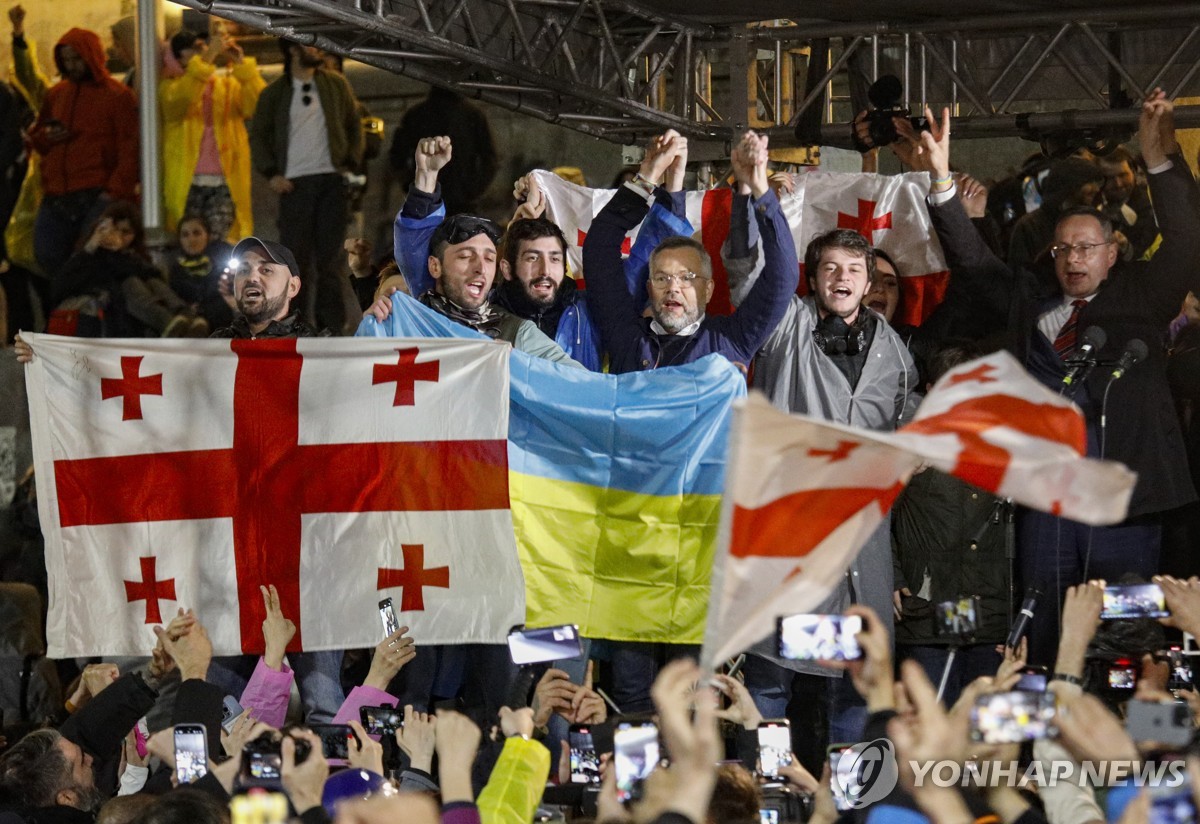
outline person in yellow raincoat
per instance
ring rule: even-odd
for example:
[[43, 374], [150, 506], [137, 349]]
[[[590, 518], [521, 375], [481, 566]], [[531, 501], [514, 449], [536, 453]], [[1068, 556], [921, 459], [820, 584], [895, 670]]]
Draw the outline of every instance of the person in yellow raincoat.
[[[250, 152], [245, 121], [253, 116], [261, 90], [266, 86], [253, 57], [245, 57], [240, 46], [230, 36], [215, 37], [211, 43], [202, 35], [182, 30], [172, 38], [165, 59], [164, 79], [160, 80], [159, 97], [162, 120], [163, 196], [167, 228], [174, 233], [183, 214], [196, 213], [205, 216], [215, 239], [239, 238], [252, 235], [251, 179]], [[222, 56], [228, 58], [232, 70], [219, 72], [215, 63]]]

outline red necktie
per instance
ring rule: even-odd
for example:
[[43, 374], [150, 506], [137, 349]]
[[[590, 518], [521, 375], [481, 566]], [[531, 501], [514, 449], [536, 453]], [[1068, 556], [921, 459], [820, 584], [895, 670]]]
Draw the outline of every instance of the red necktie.
[[1082, 299], [1077, 299], [1072, 302], [1072, 310], [1068, 318], [1062, 327], [1053, 343], [1054, 349], [1061, 359], [1065, 360], [1074, 350], [1076, 346], [1078, 321], [1081, 310], [1088, 302]]

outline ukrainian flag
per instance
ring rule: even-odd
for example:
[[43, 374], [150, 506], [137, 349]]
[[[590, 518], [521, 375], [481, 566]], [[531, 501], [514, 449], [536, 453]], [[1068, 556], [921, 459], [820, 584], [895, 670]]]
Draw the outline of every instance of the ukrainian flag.
[[[515, 531], [525, 578], [528, 626], [576, 623], [586, 637], [620, 640], [701, 643], [709, 595], [732, 401], [746, 394], [744, 377], [730, 362], [716, 354], [686, 366], [620, 375], [605, 375], [562, 366], [513, 350], [511, 360], [509, 444], [510, 496]], [[366, 318], [356, 334], [377, 337], [484, 337], [443, 317], [404, 294], [393, 296], [393, 313], [383, 325]]]

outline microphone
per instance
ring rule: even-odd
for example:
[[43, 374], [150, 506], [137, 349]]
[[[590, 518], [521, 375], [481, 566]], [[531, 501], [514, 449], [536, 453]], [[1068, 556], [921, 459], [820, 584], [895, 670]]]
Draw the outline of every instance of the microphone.
[[1082, 380], [1096, 364], [1096, 354], [1107, 343], [1107, 335], [1102, 329], [1096, 326], [1089, 326], [1083, 333], [1077, 354], [1070, 359], [1071, 364], [1062, 382], [1064, 386], [1069, 386], [1077, 380]]
[[1033, 618], [1038, 601], [1042, 594], [1038, 589], [1030, 587], [1027, 591], [1019, 612], [1016, 617], [1005, 642], [1006, 647], [1015, 649], [1019, 644], [1022, 638], [1026, 633]]
[[1128, 369], [1145, 359], [1149, 354], [1148, 346], [1141, 340], [1134, 338], [1127, 343], [1111, 374], [1111, 380], [1120, 379]]

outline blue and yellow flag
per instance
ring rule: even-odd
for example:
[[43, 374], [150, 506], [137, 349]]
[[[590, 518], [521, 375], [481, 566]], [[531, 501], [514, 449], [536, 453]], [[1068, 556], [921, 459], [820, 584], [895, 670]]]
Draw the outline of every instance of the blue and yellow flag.
[[[621, 375], [597, 374], [556, 364], [513, 350], [510, 363], [509, 479], [513, 520], [525, 579], [528, 626], [577, 623], [585, 636], [617, 640], [698, 643], [702, 640], [724, 475], [726, 444], [732, 401], [746, 394], [744, 377], [729, 361], [715, 354], [689, 365]], [[408, 296], [396, 294], [392, 314], [384, 324], [365, 318], [356, 334], [377, 337], [484, 337], [438, 314]]]

